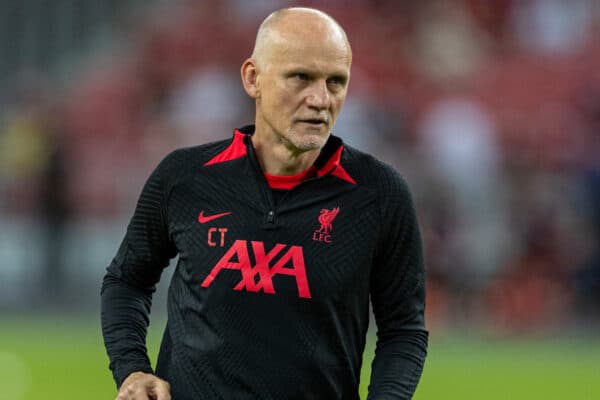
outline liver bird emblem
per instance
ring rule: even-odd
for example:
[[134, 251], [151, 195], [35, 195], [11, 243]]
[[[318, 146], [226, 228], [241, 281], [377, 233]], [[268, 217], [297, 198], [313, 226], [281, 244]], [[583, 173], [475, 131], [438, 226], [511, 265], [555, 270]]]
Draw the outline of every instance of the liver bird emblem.
[[339, 212], [339, 206], [330, 210], [326, 209], [321, 209], [320, 214], [317, 221], [321, 224], [319, 231], [321, 233], [329, 234], [332, 229], [332, 222], [336, 217]]

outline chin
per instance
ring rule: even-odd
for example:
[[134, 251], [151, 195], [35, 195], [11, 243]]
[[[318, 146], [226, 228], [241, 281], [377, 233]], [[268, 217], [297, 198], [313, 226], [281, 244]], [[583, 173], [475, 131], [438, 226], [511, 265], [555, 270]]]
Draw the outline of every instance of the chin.
[[311, 129], [311, 130], [302, 132], [294, 131], [290, 131], [287, 138], [290, 143], [300, 151], [308, 151], [320, 149], [325, 145], [330, 134], [329, 132], [317, 132]]

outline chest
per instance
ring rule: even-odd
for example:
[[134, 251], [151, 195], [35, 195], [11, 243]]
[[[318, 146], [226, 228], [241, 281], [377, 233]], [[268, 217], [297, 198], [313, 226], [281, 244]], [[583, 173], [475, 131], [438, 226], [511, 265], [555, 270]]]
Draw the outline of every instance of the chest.
[[374, 196], [359, 190], [318, 190], [314, 187], [293, 191], [279, 199], [276, 205], [265, 193], [255, 190], [237, 190], [229, 184], [211, 190], [191, 185], [174, 190], [169, 203], [168, 217], [170, 234], [179, 252], [181, 273], [191, 285], [195, 285], [202, 296], [230, 296], [237, 291], [266, 296], [274, 296], [297, 300], [341, 299], [356, 290], [367, 292], [372, 260], [378, 238], [379, 217]]

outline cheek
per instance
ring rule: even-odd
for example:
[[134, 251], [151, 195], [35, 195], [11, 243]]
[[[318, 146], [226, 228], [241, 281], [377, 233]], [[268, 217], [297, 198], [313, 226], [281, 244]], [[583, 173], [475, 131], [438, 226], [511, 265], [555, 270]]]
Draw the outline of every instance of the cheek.
[[341, 98], [335, 97], [332, 100], [331, 111], [334, 118], [336, 118], [340, 111], [344, 103], [345, 97], [345, 96]]
[[294, 114], [297, 108], [297, 100], [292, 96], [283, 92], [281, 92], [279, 96], [274, 100], [274, 111], [277, 115], [275, 117], [282, 120], [285, 119], [289, 119], [292, 114]]
[[269, 95], [269, 103], [270, 107], [274, 109], [276, 112], [281, 110], [283, 108], [288, 104], [288, 96], [285, 88], [280, 85], [274, 85], [274, 87], [270, 90]]

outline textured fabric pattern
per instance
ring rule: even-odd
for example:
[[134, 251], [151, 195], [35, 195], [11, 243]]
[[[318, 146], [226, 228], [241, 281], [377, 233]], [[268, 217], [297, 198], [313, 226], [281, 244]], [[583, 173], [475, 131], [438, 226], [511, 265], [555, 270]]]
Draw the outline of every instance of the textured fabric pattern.
[[[256, 160], [249, 136], [245, 134], [242, 153], [229, 140], [176, 151], [163, 160], [146, 183], [120, 249], [107, 270], [102, 289], [102, 326], [111, 368], [118, 386], [133, 370], [151, 371], [144, 343], [152, 292], [170, 258], [180, 255], [169, 289], [168, 319], [155, 374], [170, 382], [174, 400], [201, 399], [358, 399], [359, 376], [368, 322], [369, 296], [373, 304], [378, 330], [378, 341], [368, 399], [410, 399], [423, 369], [428, 335], [424, 327], [424, 273], [420, 237], [411, 198], [405, 182], [395, 171], [368, 155], [343, 145], [340, 139], [332, 136], [315, 164], [318, 174], [275, 198]], [[220, 156], [227, 152], [237, 157]]]

